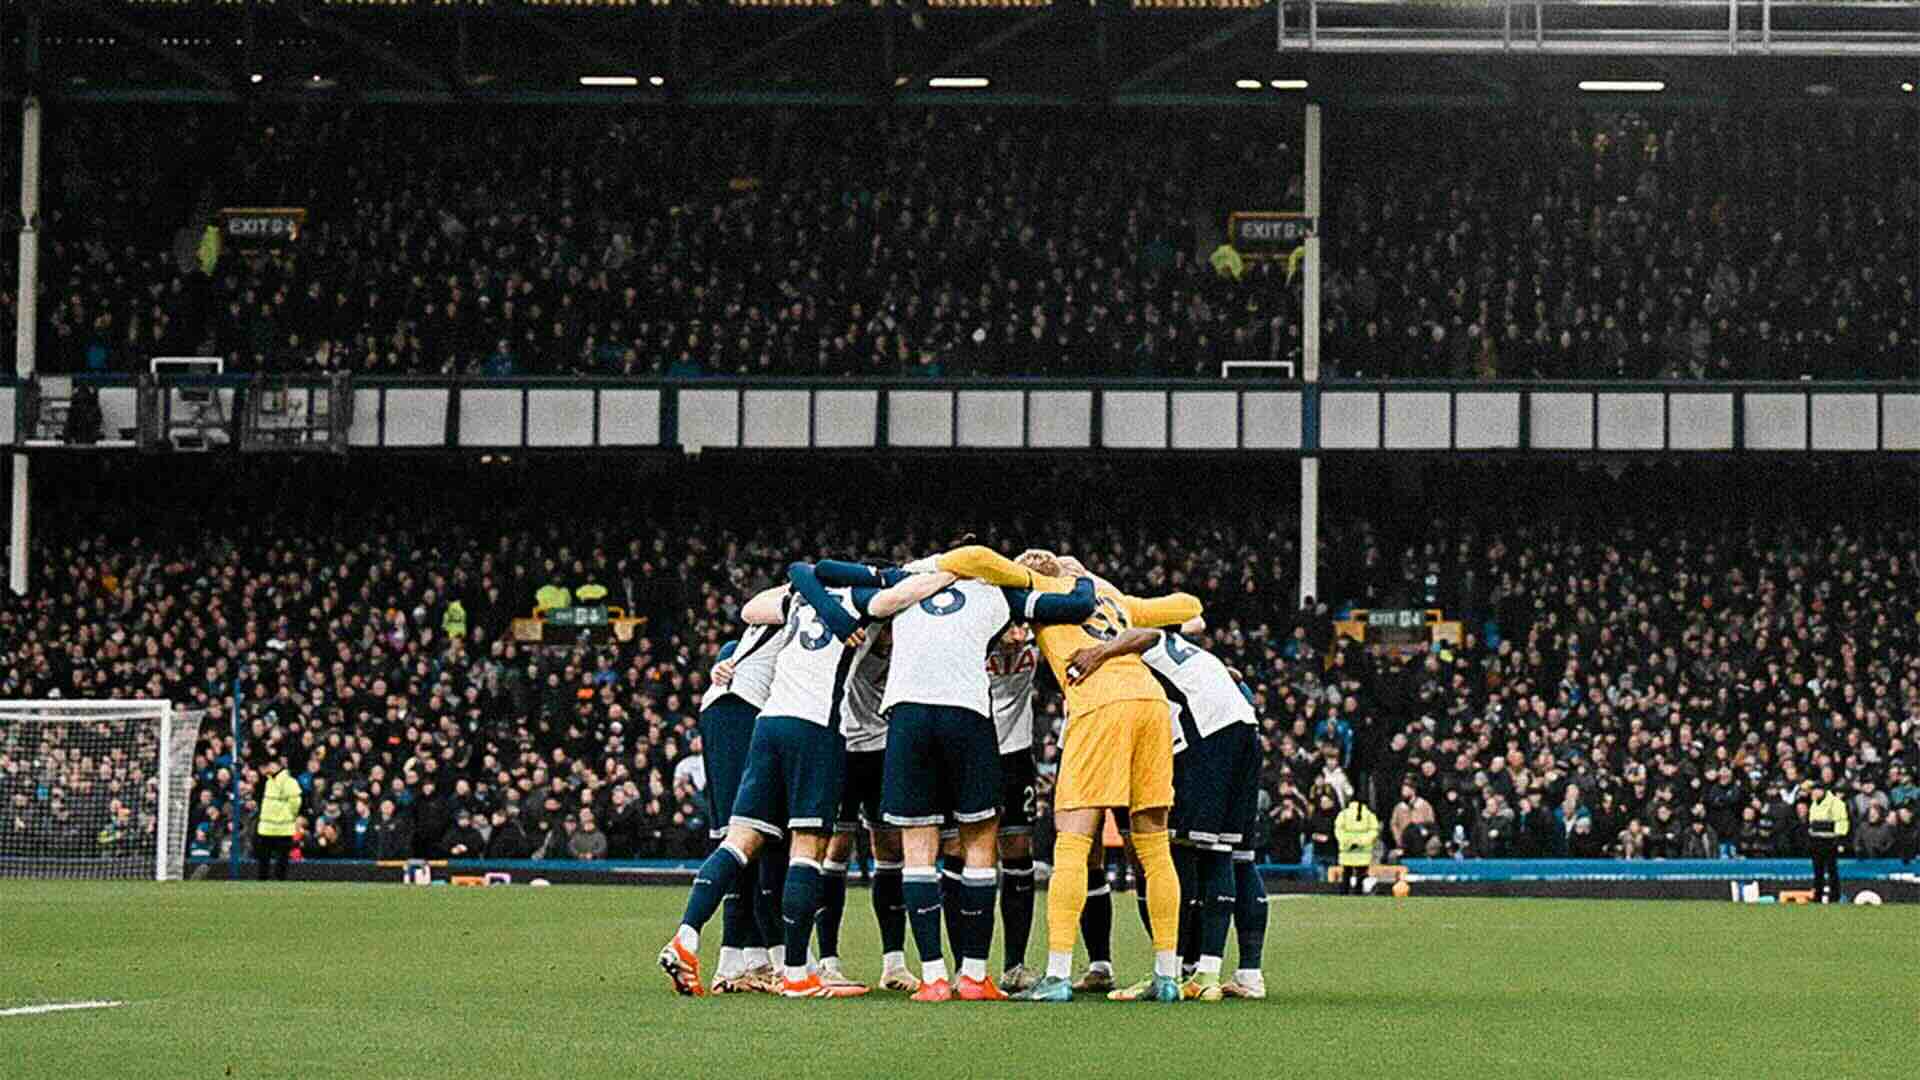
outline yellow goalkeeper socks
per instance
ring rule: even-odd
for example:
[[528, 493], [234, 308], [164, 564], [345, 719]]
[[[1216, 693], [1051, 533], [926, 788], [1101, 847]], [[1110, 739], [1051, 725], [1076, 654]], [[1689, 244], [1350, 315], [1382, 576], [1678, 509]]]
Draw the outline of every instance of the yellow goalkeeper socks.
[[1088, 858], [1093, 842], [1091, 837], [1064, 831], [1056, 835], [1052, 876], [1049, 883], [1047, 903], [1049, 952], [1054, 954], [1065, 953], [1071, 955], [1078, 935], [1080, 918], [1086, 903], [1088, 886]]
[[1152, 925], [1152, 938], [1156, 952], [1176, 949], [1178, 945], [1179, 921], [1182, 899], [1179, 879], [1171, 854], [1168, 834], [1164, 831], [1145, 833], [1135, 831], [1133, 838], [1133, 846], [1145, 877], [1146, 899]]

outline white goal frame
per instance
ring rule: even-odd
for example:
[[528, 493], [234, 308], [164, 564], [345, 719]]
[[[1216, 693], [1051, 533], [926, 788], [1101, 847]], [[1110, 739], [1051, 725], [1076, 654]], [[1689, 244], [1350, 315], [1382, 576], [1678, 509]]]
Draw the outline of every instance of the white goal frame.
[[[98, 717], [114, 717], [134, 722], [157, 721], [155, 776], [158, 784], [153, 863], [153, 881], [180, 880], [184, 874], [186, 839], [186, 819], [191, 807], [192, 760], [201, 710], [180, 710], [170, 701], [151, 699], [89, 700], [40, 699], [0, 701], [0, 735], [5, 733], [9, 721], [87, 723]], [[187, 740], [181, 749], [182, 767], [176, 770], [174, 744], [177, 730]], [[193, 725], [182, 730], [179, 724]]]

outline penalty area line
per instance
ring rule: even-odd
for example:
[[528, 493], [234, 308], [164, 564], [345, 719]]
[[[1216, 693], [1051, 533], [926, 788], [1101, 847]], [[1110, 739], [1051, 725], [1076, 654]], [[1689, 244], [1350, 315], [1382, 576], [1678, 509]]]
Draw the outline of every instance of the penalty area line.
[[51, 1003], [0, 1009], [0, 1018], [39, 1015], [72, 1011], [103, 1009], [125, 1006], [126, 1002], [119, 1000], [95, 1000], [91, 1001]]

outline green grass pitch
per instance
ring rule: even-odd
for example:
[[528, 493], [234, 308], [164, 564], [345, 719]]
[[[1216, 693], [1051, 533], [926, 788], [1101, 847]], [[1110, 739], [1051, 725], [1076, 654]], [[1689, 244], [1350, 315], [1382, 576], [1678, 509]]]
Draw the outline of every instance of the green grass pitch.
[[[121, 884], [0, 881], [0, 1009], [51, 1002], [122, 998], [124, 1008], [0, 1018], [0, 1075], [10, 1080], [140, 1077], [549, 1077], [1292, 1076], [1501, 1077], [1914, 1076], [1920, 1028], [1920, 923], [1911, 908], [1795, 908], [1700, 902], [1290, 898], [1273, 901], [1266, 957], [1269, 1000], [1213, 1004], [915, 1005], [894, 994], [842, 1001], [674, 997], [653, 956], [677, 922], [684, 891], [656, 886], [462, 889], [335, 885]], [[844, 953], [854, 974], [874, 974], [878, 947], [864, 889], [850, 894]], [[1146, 943], [1128, 901], [1117, 914], [1116, 958], [1124, 978], [1146, 966]]]

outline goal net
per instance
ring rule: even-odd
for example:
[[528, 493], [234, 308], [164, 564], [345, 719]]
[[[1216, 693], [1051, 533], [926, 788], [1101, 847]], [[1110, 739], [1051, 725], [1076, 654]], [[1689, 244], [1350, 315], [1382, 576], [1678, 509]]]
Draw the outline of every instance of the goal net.
[[166, 701], [87, 701], [0, 701], [0, 877], [179, 880], [182, 876], [186, 849], [193, 752], [202, 711], [179, 710]]

